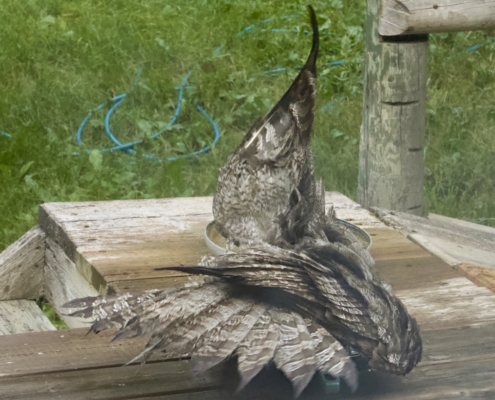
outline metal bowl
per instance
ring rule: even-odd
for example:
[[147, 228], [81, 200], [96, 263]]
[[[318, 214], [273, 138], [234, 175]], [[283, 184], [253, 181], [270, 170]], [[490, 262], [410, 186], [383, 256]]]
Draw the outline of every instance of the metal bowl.
[[[216, 228], [214, 221], [212, 221], [206, 226], [205, 231], [205, 239], [207, 246], [212, 253], [216, 255], [223, 254], [227, 251], [225, 250], [226, 244], [226, 238], [219, 233]], [[371, 247], [372, 241], [371, 237], [366, 231], [359, 227], [355, 225], [343, 220], [337, 219], [337, 223], [344, 227], [348, 229], [355, 235], [358, 240], [362, 242], [363, 246], [368, 249]]]

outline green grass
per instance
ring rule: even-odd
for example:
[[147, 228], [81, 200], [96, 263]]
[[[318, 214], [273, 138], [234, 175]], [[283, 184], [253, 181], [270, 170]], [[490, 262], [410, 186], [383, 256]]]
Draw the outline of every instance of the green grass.
[[[304, 1], [248, 2], [221, 0], [209, 1], [185, 0], [180, 3], [150, 0], [80, 1], [45, 0], [24, 2], [22, 8], [14, 0], [0, 0], [3, 18], [0, 27], [0, 130], [11, 133], [12, 138], [0, 137], [0, 251], [37, 223], [37, 206], [43, 202], [210, 195], [215, 191], [217, 171], [251, 124], [274, 104], [297, 74], [296, 66], [303, 64], [310, 47], [311, 36], [300, 33], [272, 33], [270, 28], [309, 29]], [[454, 35], [432, 35], [430, 43], [426, 189], [429, 211], [472, 220], [495, 217], [495, 97], [494, 42], [488, 42], [486, 32]], [[316, 114], [314, 147], [318, 174], [323, 177], [327, 189], [340, 191], [354, 198], [357, 184], [358, 148], [362, 95], [364, 1], [312, 1], [317, 13], [323, 34], [320, 49], [317, 110], [333, 101], [334, 106]], [[145, 140], [137, 156], [119, 153], [84, 152], [111, 146], [104, 133], [103, 120], [106, 109], [95, 113], [83, 132], [84, 148], [75, 144], [75, 132], [87, 112], [116, 94], [127, 93], [139, 69], [143, 71], [138, 83], [113, 116], [112, 128], [122, 142], [144, 138], [166, 124], [173, 115], [177, 94], [175, 88], [189, 70], [193, 70], [178, 123], [155, 141]], [[141, 156], [145, 152], [164, 158], [189, 152], [211, 142], [213, 135], [211, 126], [194, 108], [198, 101], [214, 119], [221, 130], [222, 138], [212, 152], [195, 158], [160, 164]], [[238, 37], [241, 30], [266, 18], [273, 18]], [[262, 71], [287, 66], [286, 72], [267, 74]], [[466, 48], [477, 43], [485, 44], [478, 50], [466, 54]], [[333, 67], [324, 64], [344, 58], [345, 64]], [[299, 18], [281, 18], [295, 13], [301, 14]], [[225, 46], [217, 55], [213, 52], [220, 46]]]

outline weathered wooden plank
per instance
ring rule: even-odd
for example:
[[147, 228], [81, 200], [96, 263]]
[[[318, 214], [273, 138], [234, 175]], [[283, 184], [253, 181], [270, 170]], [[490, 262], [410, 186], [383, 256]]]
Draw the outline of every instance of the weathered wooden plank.
[[[182, 217], [190, 215], [203, 214], [211, 214], [212, 202], [212, 196], [205, 197], [174, 198], [156, 199], [122, 200], [87, 202], [75, 202], [45, 203], [40, 206], [40, 212], [44, 213], [46, 217], [51, 219], [60, 223], [75, 222], [79, 221], [116, 220], [126, 218], [133, 219], [138, 218], [157, 218], [178, 216]], [[352, 208], [356, 210], [362, 209], [359, 205], [341, 193], [331, 191], [326, 193], [326, 200], [328, 204], [335, 203], [337, 207]], [[362, 215], [375, 221], [377, 220], [366, 210], [361, 210]]]
[[[154, 271], [156, 267], [176, 266], [180, 264], [193, 265], [199, 261], [208, 251], [200, 234], [202, 227], [195, 238], [191, 238], [184, 247], [172, 232], [164, 233], [164, 242], [154, 241], [146, 242], [144, 237], [142, 244], [122, 245], [115, 245], [108, 241], [107, 248], [104, 252], [89, 252], [84, 248], [79, 248], [77, 254], [82, 253], [75, 261], [79, 271], [95, 269], [104, 283], [98, 287], [118, 292], [130, 291], [172, 286], [177, 287], [190, 282], [192, 278], [185, 274], [172, 271]], [[430, 254], [413, 243], [399, 233], [389, 228], [383, 229], [367, 229], [374, 242], [370, 251], [377, 262], [388, 262], [394, 265], [400, 260], [399, 265], [408, 265], [415, 259], [432, 258]], [[94, 275], [82, 273], [91, 281], [98, 282]], [[396, 277], [395, 283], [400, 284], [400, 280], [410, 275], [404, 274]], [[173, 243], [170, 250], [166, 249]], [[439, 259], [435, 260], [439, 265]], [[448, 267], [444, 266], [447, 272]]]
[[[31, 374], [54, 373], [85, 369], [118, 367], [123, 365], [138, 354], [144, 347], [146, 340], [142, 338], [129, 339], [111, 342], [114, 332], [110, 331], [103, 331], [97, 335], [93, 334], [87, 335], [87, 330], [81, 328], [61, 331], [56, 331], [0, 336], [0, 377], [26, 376]], [[467, 359], [484, 355], [495, 359], [495, 324], [488, 323], [476, 325], [449, 327], [442, 329], [421, 331], [424, 344], [424, 356], [421, 363], [430, 366], [436, 364]], [[166, 361], [166, 353], [159, 353], [152, 356], [151, 361]]]
[[[241, 394], [215, 392], [211, 390], [218, 378], [212, 376], [211, 381], [200, 381], [205, 378], [189, 376], [175, 364], [172, 370], [162, 368], [164, 363], [146, 365], [137, 373], [137, 367], [113, 368], [102, 370], [90, 370], [38, 375], [27, 378], [0, 378], [2, 389], [0, 399], [40, 400], [58, 398], [108, 400], [144, 399], [148, 398], [177, 400], [194, 399], [263, 399], [270, 400], [275, 398], [286, 399], [291, 398], [290, 387], [273, 380], [265, 385], [248, 386]], [[441, 400], [468, 398], [491, 399], [495, 394], [495, 372], [492, 367], [495, 359], [491, 358], [474, 363], [462, 361], [428, 367], [418, 366], [411, 374], [404, 378], [380, 373], [361, 373], [360, 386], [356, 393], [350, 394], [344, 389], [341, 394], [332, 395], [331, 399], [374, 399], [387, 400], [424, 399]], [[323, 400], [330, 398], [312, 385], [300, 398], [305, 399]]]
[[[100, 291], [117, 290], [114, 286], [128, 286], [127, 282], [153, 278], [164, 279], [166, 286], [177, 285], [177, 277], [182, 282], [189, 280], [186, 274], [174, 271], [155, 271], [155, 268], [176, 266], [181, 264], [188, 265], [196, 265], [208, 251], [204, 239], [204, 230], [211, 217], [207, 216], [189, 224], [186, 229], [175, 229], [166, 224], [141, 227], [135, 230], [125, 231], [118, 226], [101, 235], [98, 229], [91, 230], [100, 238], [93, 244], [86, 244], [77, 248], [75, 263], [77, 268], [88, 281], [93, 282]], [[112, 240], [112, 233], [116, 236], [116, 240]], [[86, 239], [82, 238], [78, 242], [82, 242]], [[126, 236], [120, 233], [126, 231]], [[170, 284], [165, 281], [169, 278]], [[122, 281], [122, 285], [116, 283]]]
[[87, 327], [89, 323], [82, 318], [65, 316], [64, 313], [69, 313], [71, 309], [62, 309], [62, 305], [71, 300], [82, 297], [98, 295], [99, 293], [77, 270], [75, 264], [68, 257], [60, 246], [52, 239], [49, 236], [46, 240], [46, 258], [44, 288], [45, 295], [49, 302], [55, 309], [59, 315], [70, 328]]
[[[140, 353], [145, 345], [146, 339], [140, 338], [110, 342], [116, 332], [110, 331], [104, 331], [97, 335], [87, 335], [88, 328], [79, 328], [60, 331], [41, 332], [34, 334], [21, 334], [5, 336], [0, 336], [0, 376], [23, 376], [27, 374], [33, 374], [105, 367], [115, 367], [122, 366]], [[164, 355], [158, 354], [153, 356], [152, 360], [166, 359]]]
[[[55, 397], [81, 399], [137, 399], [150, 397], [179, 399], [198, 398], [193, 393], [205, 391], [205, 398], [218, 398], [210, 388], [217, 387], [221, 382], [232, 388], [236, 386], [235, 366], [231, 364], [222, 370], [218, 369], [205, 375], [192, 376], [188, 361], [171, 361], [148, 364], [136, 374], [138, 366], [118, 367], [126, 358], [134, 355], [144, 343], [142, 338], [109, 343], [110, 335], [104, 331], [99, 335], [85, 336], [83, 331], [79, 329], [62, 332], [48, 332], [0, 337], [0, 399], [50, 399]], [[446, 399], [463, 391], [468, 393], [485, 392], [492, 388], [493, 370], [490, 366], [495, 360], [495, 324], [423, 332], [424, 351], [423, 360], [411, 374], [404, 378], [391, 375], [372, 373], [362, 373], [359, 391], [351, 398], [417, 399], [422, 398]], [[291, 396], [290, 385], [264, 372], [260, 376], [238, 399], [287, 398]], [[328, 398], [312, 385], [302, 398]], [[231, 392], [223, 394], [216, 392], [219, 397], [229, 399], [233, 397]]]
[[433, 366], [424, 366], [420, 365], [414, 369], [412, 373], [403, 378], [393, 379], [383, 373], [363, 373], [360, 378], [360, 386], [357, 392], [351, 395], [335, 395], [334, 399], [396, 400], [410, 399], [415, 400], [419, 399], [424, 400], [477, 399], [495, 399], [495, 372], [493, 368], [493, 358], [488, 359], [480, 359], [475, 362], [463, 360], [452, 363], [440, 364]]
[[0, 302], [0, 335], [6, 335], [31, 332], [48, 331], [56, 329], [51, 323], [34, 301], [26, 300], [4, 300]]
[[[204, 229], [209, 221], [205, 220], [193, 225], [190, 229], [178, 231], [161, 228], [158, 235], [156, 227], [152, 235], [134, 235], [130, 238], [131, 232], [127, 233], [127, 239], [119, 234], [120, 229], [116, 228], [115, 233], [117, 240], [113, 242], [111, 232], [99, 239], [98, 243], [92, 246], [87, 245], [78, 247], [77, 252], [92, 265], [97, 266], [98, 271], [105, 277], [114, 274], [113, 272], [127, 265], [130, 269], [127, 273], [142, 273], [142, 268], [153, 270], [153, 268], [160, 267], [176, 266], [182, 264], [188, 265], [197, 263], [208, 251], [204, 238]], [[148, 277], [164, 275], [158, 272]]]
[[424, 218], [400, 212], [387, 210], [373, 207], [372, 209], [383, 222], [411, 238], [419, 244], [451, 265], [456, 265], [460, 263], [466, 263], [488, 267], [495, 268], [495, 229], [451, 218], [434, 215], [430, 218]]
[[23, 299], [42, 296], [43, 287], [43, 270], [45, 254], [45, 233], [37, 226], [35, 226], [0, 254], [0, 300]]
[[358, 202], [366, 208], [375, 206], [408, 212], [419, 215], [423, 213], [424, 201], [423, 196], [424, 162], [423, 155], [426, 103], [426, 76], [427, 37], [411, 37], [404, 40], [392, 42], [381, 40], [378, 33], [378, 24], [379, 0], [367, 0], [367, 6], [364, 93], [359, 162]]
[[428, 219], [437, 223], [441, 226], [446, 226], [448, 230], [448, 225], [452, 225], [457, 227], [456, 231], [463, 229], [468, 229], [470, 233], [476, 236], [477, 240], [483, 240], [483, 233], [489, 235], [495, 235], [495, 228], [493, 227], [483, 225], [464, 220], [459, 219], [441, 215], [433, 213], [428, 213]]
[[488, 29], [495, 27], [495, 0], [381, 0], [379, 34], [386, 36], [393, 36], [407, 34], [420, 34], [442, 32], [469, 31], [473, 30]]
[[[40, 208], [40, 224], [74, 262], [78, 271], [100, 292], [130, 290], [147, 288], [147, 282], [152, 279], [157, 279], [153, 287], [177, 286], [190, 280], [186, 274], [172, 271], [154, 271], [156, 267], [196, 264], [208, 251], [204, 241], [204, 228], [212, 220], [211, 205], [212, 197], [198, 198], [154, 199], [148, 200], [75, 203], [53, 203], [43, 204]], [[374, 215], [350, 199], [336, 192], [326, 192], [326, 199], [329, 208], [333, 203], [338, 217], [364, 227], [380, 227], [384, 226]]]
[[417, 257], [405, 258], [398, 261], [397, 259], [387, 260], [378, 260], [376, 263], [376, 268], [380, 276], [387, 282], [391, 283], [395, 291], [399, 291], [405, 289], [423, 289], [439, 287], [443, 281], [450, 279], [459, 277], [459, 273], [453, 268], [440, 261], [438, 258], [432, 255], [424, 257]]
[[429, 253], [413, 243], [398, 232], [397, 232], [392, 229], [386, 228], [384, 229], [368, 229], [367, 231], [370, 235], [373, 241], [370, 251], [375, 261], [390, 260], [400, 260], [414, 258], [418, 258], [429, 257]]
[[495, 338], [494, 325], [483, 325], [476, 327], [462, 327], [433, 331], [423, 332], [423, 358], [419, 365], [406, 377], [395, 379], [389, 375], [378, 373], [361, 373], [360, 380], [360, 387], [357, 392], [352, 395], [336, 395], [335, 398], [403, 400], [404, 399], [434, 399], [481, 398], [487, 399], [493, 397], [495, 387], [493, 383], [493, 367], [495, 347]]
[[486, 287], [495, 293], [495, 270], [465, 263], [462, 263], [458, 265], [457, 264], [456, 269], [467, 278], [477, 285]]
[[375, 215], [361, 205], [338, 192], [327, 192], [325, 197], [327, 209], [331, 206], [333, 206], [335, 210], [337, 218], [347, 221], [363, 228], [363, 229], [380, 228], [384, 228], [385, 226]]
[[212, 201], [211, 195], [204, 197], [194, 197], [151, 199], [99, 201], [85, 202], [71, 202], [49, 203], [43, 204], [39, 207], [56, 220], [60, 222], [68, 222], [98, 220], [115, 220], [125, 218], [150, 218], [182, 216], [207, 213], [211, 213]]
[[395, 294], [403, 301], [409, 311], [417, 320], [422, 331], [437, 329], [444, 329], [449, 327], [477, 325], [495, 321], [495, 295], [488, 289], [484, 287], [478, 287], [464, 277], [456, 277], [439, 282], [437, 286], [426, 288], [419, 288], [396, 290]]
[[[208, 222], [212, 220], [211, 205], [212, 197], [202, 197], [200, 198], [181, 198], [138, 200], [67, 203], [47, 203], [40, 206], [40, 224], [49, 235], [59, 242], [71, 258], [76, 247], [94, 244], [104, 238], [106, 233], [111, 232], [114, 236], [118, 228], [133, 230], [132, 236], [149, 235], [155, 234], [148, 229], [156, 230], [165, 225], [164, 230], [181, 231], [194, 229], [194, 224], [201, 222]], [[327, 206], [334, 204], [338, 217], [346, 220], [351, 219], [354, 224], [376, 227], [383, 227], [382, 223], [372, 214], [347, 197], [337, 192], [326, 192]], [[70, 249], [65, 247], [59, 231], [64, 231], [67, 236], [65, 240], [73, 242]], [[130, 239], [124, 232], [120, 232], [123, 238]], [[119, 240], [119, 237], [112, 237], [112, 240]]]
[[191, 284], [196, 278], [189, 275], [182, 276], [168, 276], [146, 279], [133, 279], [112, 281], [108, 286], [109, 290], [116, 293], [132, 292], [160, 288], [168, 288], [172, 287], [179, 288], [184, 287], [184, 285]]
[[447, 217], [431, 214], [428, 218], [420, 217], [401, 212], [373, 207], [372, 210], [380, 220], [381, 220], [387, 225], [399, 231], [407, 236], [412, 233], [416, 233], [434, 238], [438, 237], [445, 240], [463, 245], [469, 245], [479, 250], [488, 251], [495, 251], [495, 228], [489, 227]]
[[430, 254], [405, 238], [397, 238], [400, 233], [389, 229], [368, 230], [374, 240], [371, 252], [376, 261], [376, 268], [381, 277], [391, 284], [397, 296], [404, 302], [411, 314], [415, 316], [419, 323], [422, 330], [439, 329], [449, 326], [479, 324], [489, 321], [495, 321], [495, 297], [492, 292], [484, 287], [478, 287], [459, 275], [456, 270], [435, 256]]
[[82, 400], [138, 399], [152, 396], [175, 400], [211, 398], [211, 389], [216, 386], [215, 374], [210, 372], [197, 376], [192, 375], [189, 361], [170, 362], [148, 364], [142, 367], [138, 366], [119, 367], [62, 372], [54, 374], [45, 374], [26, 377], [0, 378], [0, 384], [2, 388], [0, 392], [0, 399], [29, 399], [38, 400], [59, 398], [63, 399]]
[[434, 254], [438, 253], [438, 256], [442, 258], [451, 265], [455, 265], [462, 262], [482, 266], [489, 268], [495, 268], [495, 248], [492, 250], [482, 250], [468, 243], [462, 244], [440, 237], [426, 236], [418, 234], [411, 234], [410, 237], [430, 251], [434, 252]]
[[[437, 246], [431, 241], [429, 236], [426, 236], [419, 234], [414, 233], [407, 236], [410, 240], [419, 246], [443, 260], [444, 262], [453, 267], [458, 264], [458, 260]], [[449, 249], [446, 250], [449, 251]]]
[[[76, 227], [82, 226], [76, 222], [83, 222], [82, 228], [86, 230], [87, 242], [99, 240], [98, 236], [91, 233], [92, 221], [107, 221], [107, 227], [111, 227], [120, 220], [127, 220], [138, 225], [140, 222], [168, 217], [170, 222], [175, 217], [193, 216], [199, 214], [211, 214], [211, 197], [192, 198], [135, 200], [67, 203], [48, 203], [40, 205], [39, 214], [39, 224], [47, 234], [60, 244], [70, 259], [74, 260], [77, 247], [84, 244], [78, 242], [71, 227], [71, 223], [76, 223]], [[179, 226], [182, 221], [178, 220]], [[154, 226], [159, 226], [159, 222]], [[129, 231], [129, 236], [133, 235]]]

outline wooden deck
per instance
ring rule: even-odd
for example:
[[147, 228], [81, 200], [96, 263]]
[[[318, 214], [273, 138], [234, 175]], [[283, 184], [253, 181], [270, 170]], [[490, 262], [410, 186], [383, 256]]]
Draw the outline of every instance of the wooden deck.
[[[71, 298], [100, 293], [129, 291], [183, 284], [191, 279], [184, 274], [171, 271], [155, 271], [154, 268], [197, 262], [207, 251], [202, 232], [211, 218], [211, 198], [186, 198], [153, 200], [45, 204], [40, 207], [39, 225], [0, 255], [0, 395], [0, 399], [217, 399], [223, 398], [292, 399], [291, 386], [275, 371], [265, 371], [239, 396], [232, 393], [236, 378], [234, 364], [228, 364], [202, 375], [192, 377], [189, 360], [168, 360], [161, 354], [141, 368], [138, 364], [121, 366], [140, 352], [145, 341], [138, 339], [110, 342], [112, 333], [86, 336], [87, 323], [77, 318], [65, 318], [71, 330], [55, 331], [49, 321], [27, 299], [44, 294], [56, 308]], [[484, 286], [478, 286], [457, 271], [457, 265], [451, 265], [409, 240], [398, 231], [388, 227], [345, 196], [327, 192], [327, 202], [335, 204], [338, 217], [364, 227], [373, 238], [372, 254], [382, 277], [390, 283], [420, 324], [424, 346], [423, 360], [406, 378], [372, 372], [361, 373], [359, 390], [352, 395], [344, 389], [338, 395], [324, 395], [315, 379], [301, 398], [406, 399], [495, 398], [495, 295]]]

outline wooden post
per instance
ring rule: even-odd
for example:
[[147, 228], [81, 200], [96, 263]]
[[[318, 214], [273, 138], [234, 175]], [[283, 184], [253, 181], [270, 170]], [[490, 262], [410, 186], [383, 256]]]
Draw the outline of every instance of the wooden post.
[[366, 208], [373, 206], [421, 215], [424, 211], [423, 181], [424, 169], [424, 155], [423, 155], [426, 107], [426, 58], [428, 37], [425, 35], [403, 36], [384, 39], [378, 34], [378, 24], [379, 0], [368, 0], [367, 5], [365, 65], [364, 98], [361, 133], [359, 168], [358, 202]]

